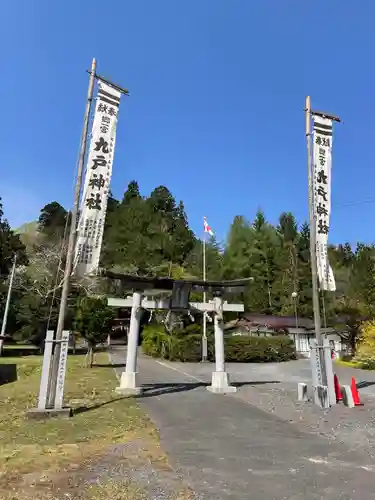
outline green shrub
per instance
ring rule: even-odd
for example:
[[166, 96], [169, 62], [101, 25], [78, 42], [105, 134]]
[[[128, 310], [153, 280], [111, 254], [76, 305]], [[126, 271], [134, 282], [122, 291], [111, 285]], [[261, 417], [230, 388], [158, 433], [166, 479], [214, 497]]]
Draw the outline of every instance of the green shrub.
[[201, 336], [193, 332], [196, 331], [195, 325], [191, 325], [185, 329], [176, 332], [172, 335], [168, 334], [162, 325], [149, 325], [144, 328], [142, 338], [142, 349], [144, 353], [153, 357], [157, 357], [170, 360], [191, 361], [199, 360], [201, 356]]
[[375, 370], [375, 360], [368, 360], [364, 361], [358, 362], [358, 367], [362, 369], [371, 370]]
[[286, 336], [264, 337], [236, 336], [225, 338], [225, 355], [226, 361], [239, 362], [279, 362], [291, 360], [296, 358], [295, 348], [292, 340]]
[[375, 320], [365, 321], [360, 324], [359, 333], [359, 337], [357, 343], [357, 348], [355, 357], [353, 359], [354, 362], [358, 363], [361, 368], [371, 370], [375, 370]]
[[[201, 360], [201, 335], [195, 332], [200, 331], [199, 325], [191, 325], [185, 329], [171, 335], [167, 333], [162, 325], [150, 325], [144, 328], [142, 346], [144, 353], [153, 357], [157, 357], [173, 361], [196, 362]], [[225, 337], [225, 357], [227, 362], [279, 362], [296, 359], [295, 347], [293, 342], [288, 336], [262, 337], [238, 336]], [[214, 362], [214, 337], [212, 332], [208, 330], [208, 359]]]

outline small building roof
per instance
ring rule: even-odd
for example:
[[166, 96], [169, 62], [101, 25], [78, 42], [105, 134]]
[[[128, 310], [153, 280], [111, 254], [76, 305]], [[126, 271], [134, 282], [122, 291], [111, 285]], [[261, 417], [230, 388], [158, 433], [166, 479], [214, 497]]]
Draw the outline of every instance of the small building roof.
[[[252, 326], [262, 326], [274, 329], [292, 328], [296, 327], [296, 318], [293, 316], [281, 316], [267, 315], [248, 313], [244, 313], [241, 318], [246, 322]], [[312, 319], [299, 317], [298, 320], [298, 327], [308, 329], [314, 329], [314, 322]]]

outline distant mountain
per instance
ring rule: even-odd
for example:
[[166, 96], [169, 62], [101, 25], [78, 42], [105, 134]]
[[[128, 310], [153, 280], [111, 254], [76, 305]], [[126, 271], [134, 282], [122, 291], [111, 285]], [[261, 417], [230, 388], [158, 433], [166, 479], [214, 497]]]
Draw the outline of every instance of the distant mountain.
[[18, 228], [13, 231], [17, 234], [23, 235], [21, 234], [31, 234], [29, 233], [35, 234], [37, 231], [38, 233], [37, 228], [38, 224], [37, 221], [33, 221], [24, 224]]
[[27, 247], [31, 245], [32, 246], [37, 241], [39, 233], [38, 230], [38, 222], [36, 221], [31, 221], [33, 222], [26, 223], [14, 230], [15, 233], [20, 235], [21, 240], [26, 246]]

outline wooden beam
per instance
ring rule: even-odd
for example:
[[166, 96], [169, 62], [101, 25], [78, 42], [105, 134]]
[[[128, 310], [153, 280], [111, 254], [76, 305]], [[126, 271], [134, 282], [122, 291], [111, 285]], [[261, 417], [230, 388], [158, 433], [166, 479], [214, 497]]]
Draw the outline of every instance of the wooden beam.
[[192, 290], [199, 292], [226, 293], [237, 293], [241, 292], [253, 281], [252, 277], [248, 278], [226, 281], [185, 280], [181, 281], [169, 278], [151, 277], [142, 277], [113, 272], [105, 270], [101, 270], [100, 274], [104, 277], [122, 282], [123, 286], [129, 290], [134, 289], [142, 292], [151, 289], [156, 289], [162, 291], [169, 291], [174, 289], [175, 283], [186, 283], [192, 285]]
[[[142, 301], [142, 308], [150, 310], [165, 309], [169, 309], [169, 300], [162, 299], [152, 300], [145, 298]], [[108, 298], [107, 300], [108, 306], [122, 308], [120, 307], [131, 308], [133, 304], [133, 299], [130, 295], [124, 299], [118, 298]], [[200, 310], [198, 311], [215, 312], [215, 305], [213, 301], [208, 303], [192, 302], [189, 303], [191, 309]], [[227, 302], [223, 302], [223, 311], [240, 312], [244, 312], [244, 304], [230, 304]]]
[[331, 119], [332, 121], [341, 122], [341, 119], [337, 116], [321, 111], [313, 110], [311, 110], [311, 114], [313, 115], [320, 116], [324, 118]]

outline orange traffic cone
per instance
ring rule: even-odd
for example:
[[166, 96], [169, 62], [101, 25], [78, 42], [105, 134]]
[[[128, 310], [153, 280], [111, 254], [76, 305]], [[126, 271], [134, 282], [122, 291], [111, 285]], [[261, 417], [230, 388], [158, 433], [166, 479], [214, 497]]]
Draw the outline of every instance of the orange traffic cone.
[[336, 402], [342, 401], [343, 399], [338, 377], [335, 373], [334, 375], [334, 385], [336, 398]]
[[353, 403], [354, 401], [355, 406], [363, 406], [363, 405], [360, 401], [359, 393], [357, 387], [356, 381], [354, 377], [352, 377], [351, 384], [351, 390], [353, 398]]

